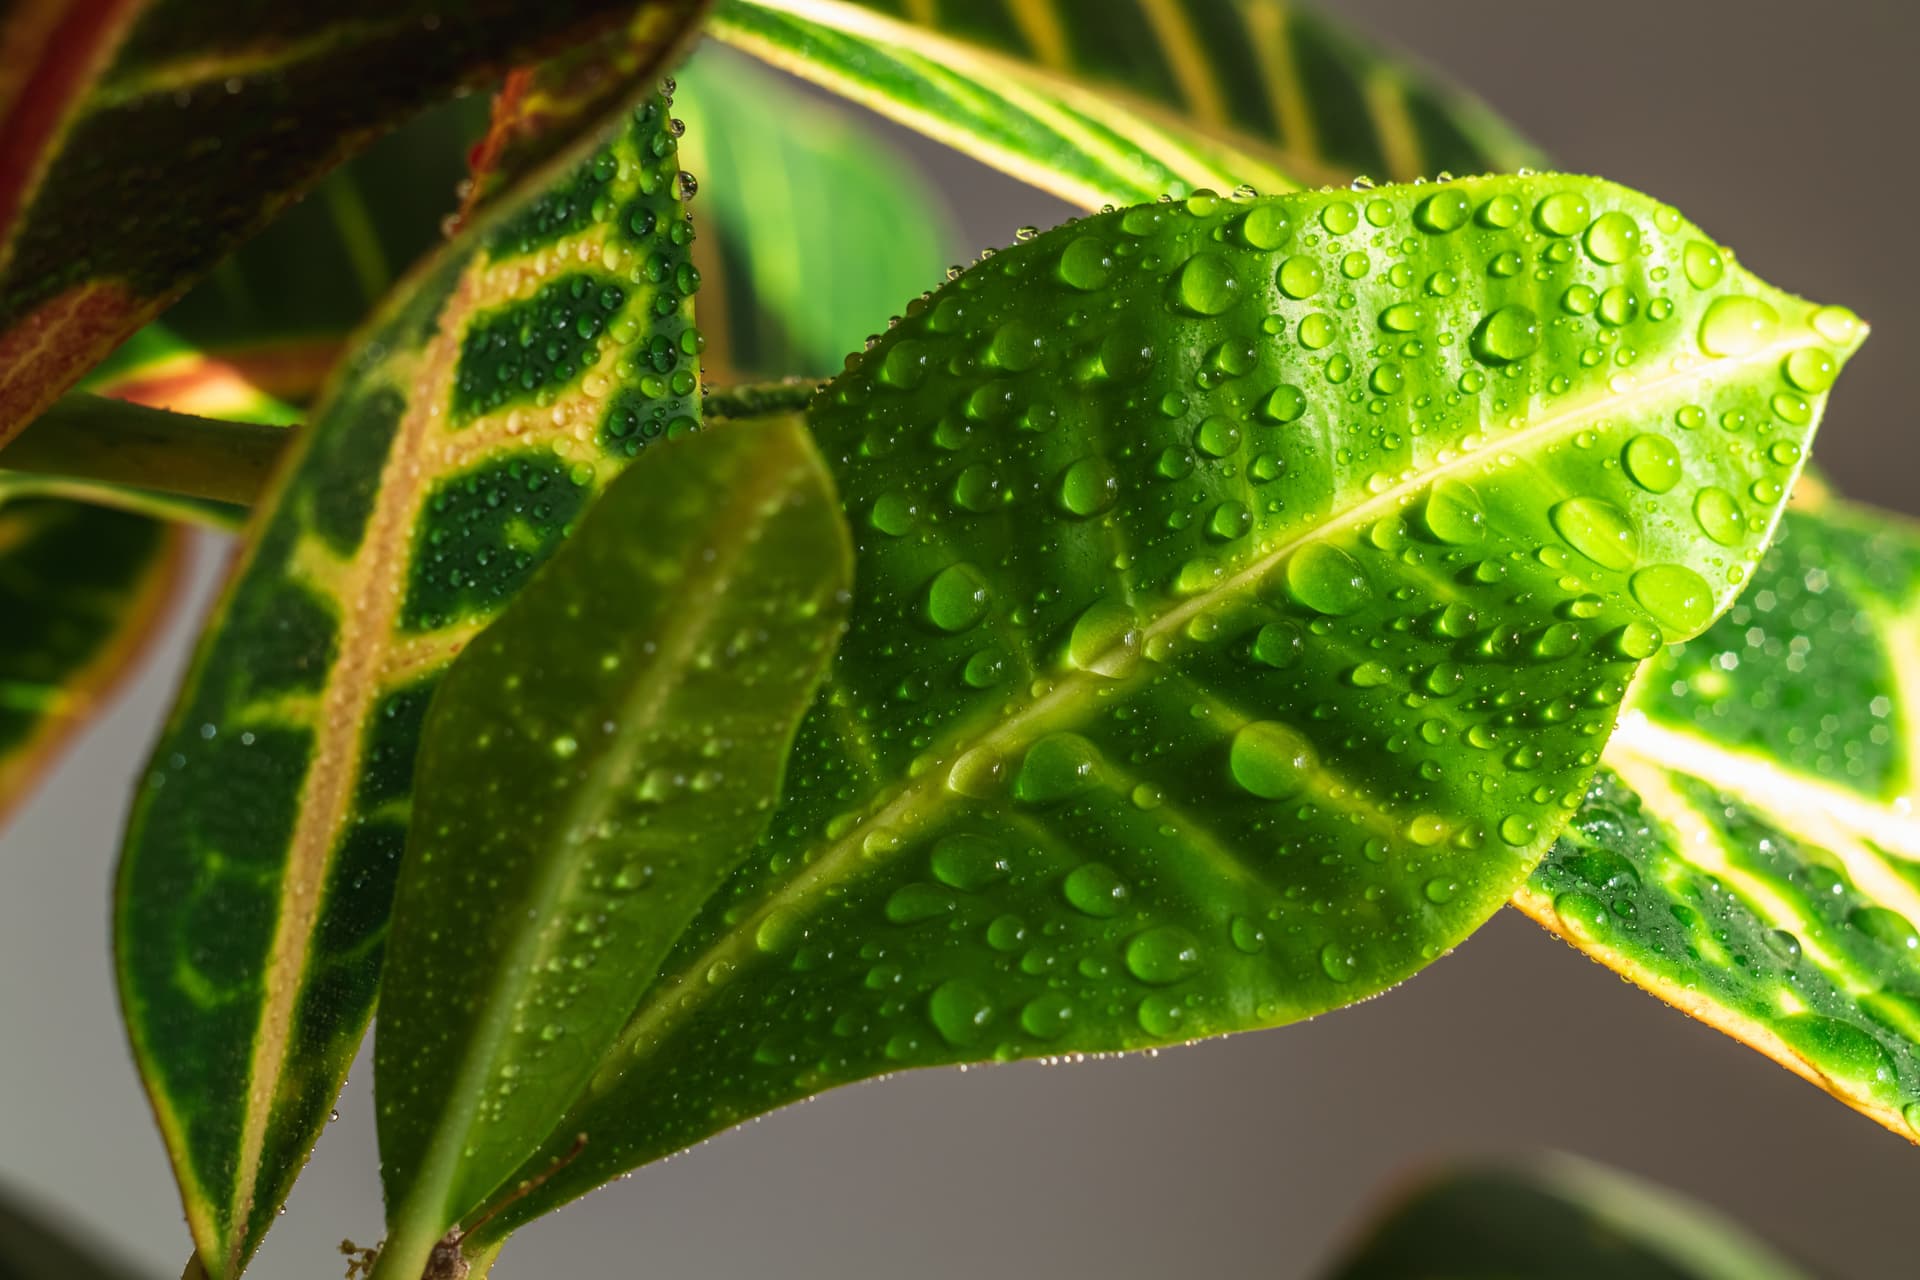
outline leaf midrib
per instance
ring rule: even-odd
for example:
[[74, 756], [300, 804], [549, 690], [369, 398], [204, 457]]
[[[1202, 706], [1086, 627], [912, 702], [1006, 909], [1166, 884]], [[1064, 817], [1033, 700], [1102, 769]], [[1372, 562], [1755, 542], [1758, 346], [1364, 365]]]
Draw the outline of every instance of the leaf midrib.
[[[1044, 723], [1059, 705], [1112, 682], [1083, 670], [1063, 676], [1049, 690], [974, 739], [961, 738], [885, 803], [812, 855], [798, 859], [805, 869], [727, 929], [680, 972], [656, 979], [584, 1097], [587, 1101], [612, 1089], [650, 1035], [659, 1043], [662, 1026], [683, 1019], [715, 989], [687, 980], [722, 961], [753, 952], [755, 931], [770, 913], [808, 900], [820, 885], [838, 880], [842, 864], [873, 860], [861, 852], [862, 842], [874, 831], [901, 832], [921, 824], [939, 796], [952, 794], [944, 784], [954, 764], [972, 751], [985, 750], [1003, 757], [1022, 742], [1021, 734], [1031, 723]], [[1223, 601], [1250, 590], [1304, 546], [1337, 531], [1359, 527], [1397, 510], [1439, 480], [1481, 464], [1490, 452], [1511, 451], [1574, 432], [1601, 414], [1624, 415], [1638, 402], [1654, 401], [1675, 386], [1734, 375], [1739, 370], [1773, 363], [1806, 340], [1799, 327], [1783, 323], [1785, 335], [1738, 357], [1711, 358], [1687, 364], [1620, 393], [1596, 394], [1583, 403], [1481, 443], [1431, 467], [1409, 475], [1352, 508], [1310, 526], [1261, 555], [1232, 577], [1175, 605], [1139, 632], [1141, 649]], [[678, 1000], [663, 999], [669, 990], [682, 992]], [[1121, 656], [1117, 646], [1102, 658]]]

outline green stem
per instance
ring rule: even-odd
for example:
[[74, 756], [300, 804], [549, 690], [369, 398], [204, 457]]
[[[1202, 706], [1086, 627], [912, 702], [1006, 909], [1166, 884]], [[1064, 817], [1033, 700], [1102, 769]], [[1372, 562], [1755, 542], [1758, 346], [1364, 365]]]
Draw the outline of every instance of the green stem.
[[62, 397], [0, 453], [0, 467], [39, 474], [82, 478], [247, 506], [258, 499], [292, 436], [289, 428], [194, 417], [77, 392]]

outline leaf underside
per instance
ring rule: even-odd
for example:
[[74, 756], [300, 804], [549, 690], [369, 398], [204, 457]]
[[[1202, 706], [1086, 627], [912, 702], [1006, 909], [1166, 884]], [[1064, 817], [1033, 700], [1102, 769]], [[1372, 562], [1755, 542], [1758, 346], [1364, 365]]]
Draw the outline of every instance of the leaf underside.
[[603, 140], [582, 140], [569, 166], [503, 195], [471, 229], [416, 272], [345, 363], [251, 526], [251, 542], [206, 631], [134, 805], [120, 871], [116, 925], [122, 999], [138, 1060], [180, 1180], [195, 1241], [214, 1280], [234, 1274], [259, 1241], [325, 1119], [371, 1009], [394, 877], [406, 829], [412, 759], [421, 716], [440, 673], [542, 561], [603, 484], [652, 437], [691, 427], [697, 414], [698, 338], [689, 321], [693, 273], [666, 105], [652, 98]]
[[375, 1052], [381, 1159], [390, 1231], [385, 1250], [428, 1249], [539, 1147], [623, 1024], [634, 992], [647, 984], [674, 939], [760, 836], [779, 793], [783, 760], [844, 626], [853, 556], [835, 492], [799, 417], [735, 423], [648, 450], [600, 499], [562, 549], [448, 671], [427, 718], [415, 780], [420, 798], [396, 895]]
[[[1791, 299], [1727, 264], [1672, 210], [1600, 181], [1548, 175], [1244, 201], [1206, 197], [1098, 215], [997, 253], [922, 303], [814, 402], [810, 420], [857, 530], [854, 619], [823, 696], [803, 726], [770, 835], [680, 941], [596, 1078], [513, 1185], [573, 1160], [479, 1231], [483, 1243], [610, 1177], [796, 1097], [907, 1066], [1148, 1047], [1302, 1018], [1379, 992], [1455, 945], [1517, 889], [1583, 794], [1635, 660], [1703, 628], [1751, 572], [1795, 473], [1821, 397], [1783, 404], [1782, 360], [1806, 348], [1837, 362], [1860, 337], [1852, 317]], [[1693, 513], [1707, 491], [1772, 493], [1715, 540]]]
[[[603, 27], [634, 8], [631, 0], [480, 0], [450, 13], [433, 0], [405, 0], [364, 11], [308, 1], [242, 7], [202, 0], [112, 0], [91, 4], [27, 0], [0, 17], [9, 62], [0, 75], [0, 443], [12, 435], [112, 349], [338, 162], [393, 124], [460, 87], [487, 83], [511, 66]], [[699, 0], [648, 0], [692, 20]]]
[[1900, 517], [1828, 501], [1811, 511], [1789, 511], [1779, 538], [1738, 603], [1707, 632], [1651, 661], [1634, 687], [1599, 781], [1567, 833], [1515, 900], [1522, 910], [1584, 952], [1661, 998], [1773, 1058], [1910, 1141], [1920, 1138], [1920, 832], [1913, 808], [1920, 775], [1920, 532]]
[[1538, 157], [1473, 100], [1374, 50], [1310, 11], [1275, 0], [1035, 0], [1005, 6], [962, 0], [720, 0], [709, 26], [714, 35], [1089, 210], [1248, 184], [1266, 193], [1347, 181], [1358, 175], [1391, 180], [1518, 168]]

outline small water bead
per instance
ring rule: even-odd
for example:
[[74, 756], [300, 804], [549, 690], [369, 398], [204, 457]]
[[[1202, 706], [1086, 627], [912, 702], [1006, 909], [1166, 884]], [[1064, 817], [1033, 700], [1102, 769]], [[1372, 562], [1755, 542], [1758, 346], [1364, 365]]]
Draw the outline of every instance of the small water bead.
[[1561, 299], [1561, 306], [1567, 313], [1578, 316], [1584, 316], [1592, 313], [1598, 305], [1599, 294], [1589, 286], [1582, 284], [1575, 284], [1565, 290]]
[[1359, 957], [1350, 949], [1338, 943], [1328, 943], [1321, 949], [1320, 958], [1322, 970], [1330, 980], [1341, 983], [1351, 982], [1359, 973]]
[[1391, 395], [1400, 391], [1404, 385], [1404, 372], [1399, 364], [1384, 364], [1375, 368], [1369, 380], [1369, 384], [1376, 393], [1383, 395]]
[[1358, 251], [1347, 253], [1341, 260], [1341, 273], [1346, 279], [1356, 280], [1365, 276], [1371, 268], [1371, 261], [1366, 254]]
[[1209, 518], [1207, 527], [1209, 535], [1220, 541], [1233, 541], [1247, 534], [1252, 527], [1252, 514], [1244, 504], [1236, 500], [1228, 500], [1216, 506]]
[[1126, 966], [1135, 978], [1151, 985], [1171, 985], [1192, 976], [1202, 966], [1202, 953], [1200, 941], [1186, 929], [1171, 924], [1151, 928], [1135, 936], [1127, 945], [1124, 956]]
[[920, 386], [926, 378], [931, 351], [927, 345], [912, 339], [902, 339], [893, 345], [882, 360], [877, 379], [885, 385], [901, 391], [911, 391]]
[[1858, 337], [1863, 326], [1859, 317], [1847, 308], [1838, 306], [1823, 306], [1814, 311], [1810, 321], [1815, 331], [1825, 340], [1839, 344], [1850, 343]]
[[1688, 430], [1697, 430], [1706, 425], [1707, 417], [1705, 410], [1698, 405], [1687, 405], [1678, 410], [1675, 415], [1675, 422], [1682, 428]]
[[1363, 662], [1353, 667], [1347, 674], [1348, 681], [1357, 688], [1373, 688], [1385, 686], [1392, 682], [1393, 674], [1391, 668], [1380, 662]]
[[1286, 591], [1297, 602], [1319, 613], [1336, 616], [1353, 613], [1367, 603], [1373, 596], [1371, 583], [1361, 565], [1345, 552], [1325, 542], [1315, 542], [1307, 545], [1288, 560], [1284, 572]]
[[1782, 1038], [1819, 1065], [1824, 1073], [1871, 1085], [1888, 1085], [1899, 1079], [1897, 1069], [1887, 1053], [1869, 1032], [1846, 1021], [1809, 1012], [1800, 1012], [1777, 1020], [1773, 1025]]
[[1131, 897], [1130, 888], [1117, 872], [1103, 864], [1092, 861], [1075, 868], [1062, 881], [1062, 894], [1073, 908], [1088, 916], [1103, 919], [1113, 918], [1127, 908]]
[[898, 925], [915, 924], [945, 916], [957, 909], [958, 902], [947, 888], [923, 883], [910, 883], [895, 890], [888, 898], [883, 910], [888, 921]]
[[978, 651], [969, 658], [963, 669], [962, 676], [966, 684], [977, 689], [991, 688], [1001, 683], [1007, 676], [1007, 663], [1005, 655], [994, 649]]
[[1290, 257], [1282, 263], [1277, 273], [1276, 282], [1281, 292], [1290, 299], [1303, 300], [1312, 296], [1321, 289], [1323, 282], [1322, 268], [1317, 258], [1310, 255], [1301, 254]]
[[1721, 357], [1745, 356], [1766, 345], [1773, 337], [1778, 324], [1778, 314], [1772, 306], [1759, 299], [1742, 295], [1719, 297], [1709, 306], [1701, 322], [1698, 335], [1702, 349], [1710, 355]]
[[1746, 521], [1736, 498], [1725, 489], [1715, 486], [1705, 486], [1696, 494], [1692, 510], [1698, 525], [1713, 541], [1723, 546], [1732, 547], [1740, 544], [1746, 532]]
[[1359, 225], [1359, 214], [1354, 205], [1343, 200], [1328, 205], [1321, 211], [1320, 222], [1324, 229], [1332, 235], [1339, 236], [1353, 231]]
[[1068, 661], [1075, 667], [1111, 678], [1122, 678], [1137, 665], [1141, 644], [1141, 634], [1134, 611], [1121, 600], [1105, 599], [1089, 607], [1074, 623], [1067, 646]]
[[916, 520], [917, 508], [912, 499], [902, 494], [892, 493], [883, 496], [876, 501], [869, 515], [869, 523], [876, 529], [891, 536], [900, 537], [912, 531]]
[[1571, 938], [1586, 941], [1603, 938], [1611, 932], [1612, 925], [1611, 914], [1605, 903], [1595, 895], [1575, 890], [1557, 894], [1553, 904], [1555, 914]]
[[1282, 425], [1298, 421], [1305, 413], [1309, 403], [1303, 389], [1291, 384], [1281, 384], [1274, 389], [1261, 405], [1259, 411], [1260, 416], [1268, 421]]
[[1172, 1039], [1182, 1034], [1185, 1025], [1186, 1011], [1178, 996], [1163, 992], [1157, 992], [1144, 998], [1137, 1007], [1136, 1018], [1142, 1029], [1150, 1035], [1163, 1039]]
[[1180, 270], [1176, 285], [1177, 297], [1182, 307], [1195, 314], [1205, 316], [1219, 315], [1231, 308], [1241, 297], [1239, 280], [1225, 256], [1213, 253], [1200, 253], [1188, 260]]
[[1444, 477], [1432, 486], [1421, 509], [1421, 523], [1434, 538], [1443, 543], [1458, 546], [1473, 545], [1485, 538], [1487, 519], [1485, 507], [1477, 492], [1465, 483]]
[[1458, 229], [1469, 220], [1472, 210], [1467, 196], [1457, 188], [1447, 188], [1430, 195], [1416, 207], [1414, 223], [1422, 229], [1435, 234], [1445, 234]]
[[1039, 738], [1027, 750], [1013, 784], [1016, 799], [1033, 804], [1056, 803], [1099, 786], [1100, 772], [1098, 752], [1086, 738], [1070, 732], [1055, 732]]
[[1301, 629], [1292, 622], [1282, 621], [1265, 624], [1258, 630], [1251, 647], [1251, 655], [1255, 660], [1275, 669], [1284, 669], [1295, 665], [1305, 652], [1305, 636]]
[[1057, 495], [1060, 506], [1067, 512], [1077, 516], [1088, 517], [1102, 513], [1114, 505], [1119, 495], [1118, 474], [1106, 459], [1095, 456], [1080, 459], [1069, 466], [1062, 474]]
[[1638, 559], [1638, 533], [1630, 517], [1618, 508], [1601, 499], [1581, 497], [1561, 501], [1550, 510], [1550, 519], [1555, 529], [1570, 547], [1594, 562], [1610, 569], [1623, 570], [1631, 567]]
[[1459, 282], [1456, 273], [1445, 269], [1435, 272], [1428, 277], [1425, 286], [1427, 294], [1436, 297], [1450, 297], [1457, 291]]
[[1106, 285], [1111, 275], [1113, 264], [1111, 252], [1105, 243], [1093, 236], [1081, 236], [1070, 242], [1062, 252], [1057, 267], [1058, 278], [1070, 287], [1085, 292], [1095, 291]]
[[1474, 356], [1484, 364], [1499, 366], [1513, 363], [1533, 354], [1540, 344], [1539, 318], [1530, 308], [1519, 304], [1511, 304], [1498, 309], [1482, 320], [1473, 332], [1470, 345]]
[[1320, 350], [1329, 345], [1337, 334], [1331, 317], [1323, 313], [1316, 312], [1305, 317], [1300, 323], [1298, 334], [1301, 345], [1308, 350]]
[[1380, 314], [1379, 323], [1384, 330], [1395, 333], [1405, 333], [1412, 332], [1419, 328], [1425, 319], [1425, 313], [1419, 304], [1407, 302], [1399, 302], [1388, 307]]
[[1076, 1010], [1068, 997], [1057, 992], [1048, 992], [1034, 998], [1022, 1008], [1019, 1019], [1022, 1029], [1036, 1038], [1044, 1040], [1057, 1039], [1071, 1029]]
[[1497, 278], [1510, 278], [1518, 274], [1523, 266], [1523, 261], [1517, 252], [1506, 250], [1495, 255], [1488, 265], [1488, 273]]
[[1229, 938], [1235, 949], [1245, 954], [1257, 954], [1264, 950], [1267, 943], [1266, 933], [1258, 922], [1246, 915], [1235, 915], [1229, 923]]
[[1627, 261], [1639, 251], [1641, 240], [1641, 229], [1629, 214], [1616, 210], [1601, 215], [1588, 226], [1584, 239], [1584, 244], [1589, 255], [1602, 264], [1613, 265]]
[[1805, 347], [1791, 353], [1783, 363], [1783, 374], [1794, 387], [1814, 395], [1828, 390], [1836, 379], [1839, 369], [1838, 363], [1830, 352], [1816, 347]]
[[1663, 494], [1673, 489], [1682, 477], [1683, 465], [1678, 451], [1671, 441], [1660, 435], [1647, 433], [1634, 436], [1623, 449], [1622, 463], [1630, 478], [1643, 489], [1655, 494]]
[[1609, 288], [1600, 295], [1598, 315], [1601, 322], [1609, 327], [1618, 328], [1631, 322], [1638, 314], [1640, 303], [1637, 295], [1629, 286], [1617, 285]]
[[951, 979], [936, 988], [929, 1000], [928, 1015], [935, 1029], [943, 1039], [956, 1048], [968, 1047], [981, 1039], [994, 1015], [994, 1006], [987, 992], [977, 984], [963, 979]]
[[1644, 660], [1659, 650], [1663, 642], [1663, 635], [1655, 626], [1636, 620], [1626, 624], [1611, 637], [1612, 647], [1623, 656], [1635, 660]]
[[1698, 289], [1707, 289], [1718, 283], [1724, 275], [1725, 261], [1719, 248], [1698, 240], [1687, 243], [1682, 254], [1683, 273], [1691, 285]]
[[1274, 721], [1252, 721], [1238, 729], [1232, 739], [1229, 752], [1229, 765], [1234, 780], [1249, 793], [1264, 799], [1281, 799], [1299, 792], [1318, 765], [1317, 753], [1308, 739], [1290, 726]]
[[1518, 198], [1510, 194], [1501, 194], [1493, 197], [1482, 205], [1478, 213], [1478, 219], [1483, 225], [1497, 229], [1507, 229], [1517, 224], [1522, 216], [1523, 208]]
[[1212, 415], [1203, 420], [1196, 429], [1194, 439], [1196, 445], [1202, 453], [1215, 458], [1222, 458], [1232, 455], [1241, 447], [1242, 433], [1239, 425], [1231, 419], [1218, 415]]
[[1586, 228], [1591, 216], [1590, 207], [1585, 197], [1577, 192], [1563, 191], [1547, 195], [1535, 209], [1535, 224], [1549, 235], [1559, 237], [1571, 237]]
[[1634, 598], [1661, 626], [1678, 639], [1688, 638], [1706, 625], [1713, 615], [1714, 603], [1711, 587], [1698, 573], [1682, 565], [1666, 564], [1653, 566], [1636, 572], [1628, 583]]
[[1384, 199], [1376, 199], [1368, 202], [1365, 208], [1365, 216], [1369, 225], [1379, 228], [1383, 228], [1390, 225], [1394, 218], [1394, 210], [1392, 204]]
[[952, 490], [952, 496], [955, 503], [964, 510], [978, 514], [993, 510], [1003, 502], [1000, 483], [991, 468], [983, 464], [973, 464], [964, 469], [955, 480]]
[[989, 599], [988, 583], [978, 569], [966, 562], [958, 562], [941, 571], [929, 586], [926, 604], [927, 616], [937, 628], [952, 633], [964, 631], [976, 625], [986, 615]]
[[936, 844], [930, 858], [930, 869], [935, 879], [946, 886], [966, 892], [977, 892], [1011, 875], [1011, 866], [1004, 848], [995, 841], [982, 836], [958, 833], [943, 837]]
[[1285, 245], [1292, 235], [1292, 223], [1284, 207], [1276, 202], [1257, 204], [1239, 222], [1240, 237], [1252, 248], [1265, 251], [1276, 250]]
[[1767, 453], [1769, 460], [1778, 466], [1789, 466], [1799, 461], [1802, 453], [1801, 446], [1792, 441], [1780, 440], [1769, 446]]

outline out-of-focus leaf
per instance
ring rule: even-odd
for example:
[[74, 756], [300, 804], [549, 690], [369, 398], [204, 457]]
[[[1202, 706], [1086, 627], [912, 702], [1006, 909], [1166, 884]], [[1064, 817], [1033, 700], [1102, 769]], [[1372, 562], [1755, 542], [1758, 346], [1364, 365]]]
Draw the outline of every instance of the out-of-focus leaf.
[[1366, 1227], [1354, 1249], [1328, 1272], [1328, 1280], [1628, 1280], [1809, 1280], [1806, 1273], [1715, 1211], [1656, 1185], [1568, 1156], [1551, 1156], [1518, 1163], [1446, 1169], [1419, 1180]]
[[798, 417], [742, 422], [649, 451], [609, 489], [558, 554], [448, 671], [425, 722], [416, 780], [419, 802], [398, 887], [376, 1037], [376, 1088], [390, 1231], [381, 1263], [399, 1277], [417, 1276], [433, 1246], [541, 1145], [611, 1043], [674, 940], [755, 843], [778, 800], [784, 758], [845, 623], [853, 554], [831, 481]]
[[133, 1280], [138, 1273], [76, 1237], [76, 1231], [45, 1211], [30, 1207], [10, 1195], [0, 1194], [0, 1280]]
[[[237, 7], [208, 0], [127, 0], [123, 3], [73, 4], [63, 0], [20, 0], [0, 20], [0, 303], [0, 443], [9, 438], [110, 351], [334, 165], [395, 123], [460, 87], [483, 85], [519, 64], [601, 30], [635, 8], [635, 0], [479, 0], [450, 9], [436, 0], [347, 5], [300, 0]], [[644, 6], [692, 22], [701, 0], [643, 0]]]
[[1634, 686], [1599, 779], [1577, 819], [1516, 900], [1521, 909], [1575, 946], [1676, 1007], [1761, 1051], [1911, 1141], [1920, 1133], [1920, 822], [1914, 812], [1920, 777], [1920, 533], [1901, 516], [1828, 501], [1811, 511], [1789, 511], [1778, 541], [1733, 609], [1708, 631], [1652, 660]]
[[900, 154], [846, 111], [807, 97], [723, 46], [707, 45], [678, 74], [677, 110], [690, 127], [682, 146], [683, 162], [702, 182], [695, 213], [702, 225], [703, 316], [710, 343], [704, 357], [710, 376], [833, 375], [912, 298], [941, 280], [955, 241], [939, 197]]
[[5, 476], [0, 476], [0, 655], [0, 821], [25, 799], [57, 751], [83, 726], [144, 651], [177, 584], [183, 555], [183, 534], [138, 516], [9, 491]]
[[[1790, 298], [1729, 264], [1713, 279], [1683, 270], [1709, 243], [1672, 209], [1596, 179], [1546, 175], [1248, 200], [1198, 199], [1097, 215], [997, 253], [923, 302], [815, 400], [809, 418], [857, 529], [858, 571], [852, 624], [821, 699], [802, 728], [770, 834], [683, 937], [580, 1101], [508, 1187], [543, 1174], [585, 1133], [577, 1158], [478, 1232], [486, 1239], [622, 1172], [801, 1095], [905, 1067], [1153, 1046], [1299, 1019], [1379, 992], [1457, 944], [1519, 887], [1581, 800], [1636, 660], [1701, 631], [1753, 571], [1822, 401], [1776, 422], [1785, 358], [1806, 349], [1839, 363], [1861, 335], [1828, 343], [1841, 314]], [[1772, 492], [1720, 543], [1691, 514], [1702, 492]]]
[[599, 488], [649, 440], [696, 421], [699, 341], [689, 322], [693, 273], [665, 102], [648, 98], [610, 134], [578, 140], [567, 158], [499, 196], [487, 213], [405, 282], [344, 363], [250, 526], [250, 542], [204, 636], [134, 806], [120, 872], [117, 923], [120, 990], [138, 1061], [174, 1162], [196, 1243], [213, 1280], [232, 1276], [258, 1243], [323, 1123], [371, 1010], [394, 879], [409, 812], [412, 759], [421, 716], [440, 673], [546, 557]]
[[1247, 183], [1266, 193], [1347, 181], [1359, 175], [1392, 180], [1513, 168], [1536, 161], [1535, 154], [1476, 102], [1355, 38], [1321, 16], [1279, 0], [1028, 0], [1006, 5], [963, 0], [720, 0], [710, 28], [719, 38], [863, 104], [1084, 208], [1133, 203], [1204, 188], [1226, 191]]

